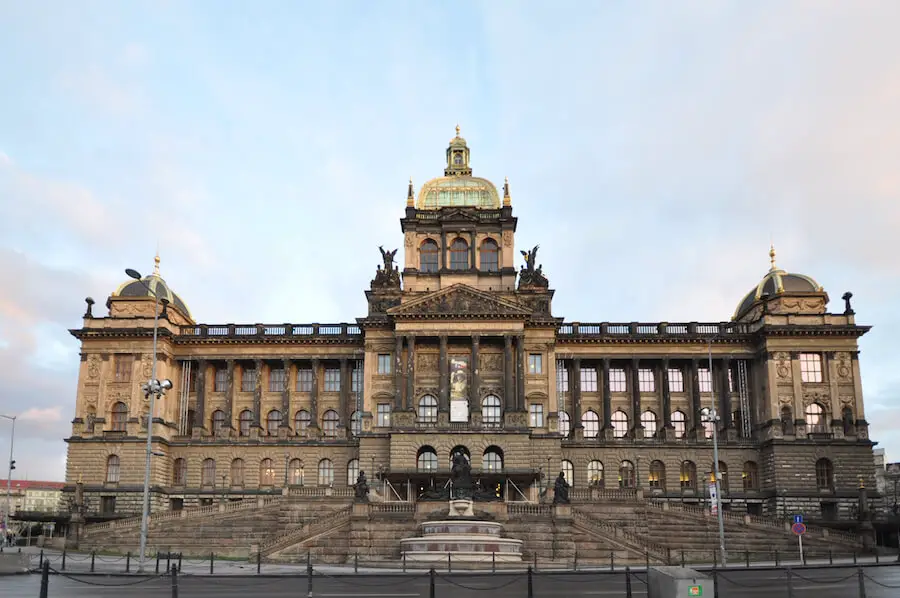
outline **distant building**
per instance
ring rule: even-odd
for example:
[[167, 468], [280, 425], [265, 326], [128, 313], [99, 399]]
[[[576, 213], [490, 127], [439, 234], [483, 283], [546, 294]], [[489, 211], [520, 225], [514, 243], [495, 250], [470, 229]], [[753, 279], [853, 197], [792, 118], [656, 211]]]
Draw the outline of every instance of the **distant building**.
[[[62, 490], [65, 484], [60, 482], [29, 480], [18, 480], [12, 479], [10, 486], [10, 515], [12, 516], [22, 511], [29, 512], [54, 513], [60, 510], [60, 503], [62, 496]], [[4, 479], [0, 481], [0, 513], [5, 513], [7, 507], [6, 494], [7, 481]]]

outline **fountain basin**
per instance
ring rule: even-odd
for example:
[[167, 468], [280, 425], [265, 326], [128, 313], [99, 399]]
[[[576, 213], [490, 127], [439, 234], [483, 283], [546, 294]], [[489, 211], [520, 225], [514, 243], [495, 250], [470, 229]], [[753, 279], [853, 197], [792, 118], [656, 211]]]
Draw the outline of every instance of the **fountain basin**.
[[410, 538], [401, 540], [401, 553], [408, 561], [423, 561], [446, 562], [449, 553], [453, 561], [470, 561], [521, 562], [522, 558], [521, 552], [523, 542], [519, 540], [494, 536], [481, 536], [442, 534], [434, 534], [427, 537]]

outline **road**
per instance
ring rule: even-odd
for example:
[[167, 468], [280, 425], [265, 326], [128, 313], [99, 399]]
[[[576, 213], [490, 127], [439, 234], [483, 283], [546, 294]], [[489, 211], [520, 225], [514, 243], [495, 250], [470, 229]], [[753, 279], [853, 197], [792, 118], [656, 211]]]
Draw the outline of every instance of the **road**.
[[[309, 595], [306, 577], [208, 576], [183, 575], [178, 578], [178, 598], [246, 598], [248, 593], [269, 598], [295, 598]], [[406, 574], [318, 576], [314, 577], [312, 597], [320, 598], [429, 598], [429, 578], [427, 573]], [[71, 577], [51, 576], [48, 598], [168, 598], [172, 595], [171, 578], [150, 578], [76, 575]], [[539, 573], [533, 575], [533, 597], [538, 598], [560, 598], [573, 597], [617, 598], [626, 596], [626, 576], [621, 573]], [[506, 573], [486, 574], [455, 573], [451, 575], [437, 574], [435, 578], [435, 598], [483, 598], [488, 592], [491, 598], [518, 598], [527, 596], [527, 575]], [[856, 570], [850, 566], [817, 569], [797, 569], [792, 572], [794, 595], [798, 598], [857, 598], [859, 588]], [[786, 572], [777, 570], [733, 570], [719, 573], [719, 598], [779, 598], [788, 596]], [[865, 567], [867, 598], [893, 598], [900, 595], [900, 566]], [[0, 577], [0, 587], [3, 598], [35, 598], [39, 597], [40, 579], [38, 575]], [[643, 572], [631, 576], [633, 595], [642, 598], [647, 596]], [[710, 582], [704, 588], [704, 596], [714, 596]]]

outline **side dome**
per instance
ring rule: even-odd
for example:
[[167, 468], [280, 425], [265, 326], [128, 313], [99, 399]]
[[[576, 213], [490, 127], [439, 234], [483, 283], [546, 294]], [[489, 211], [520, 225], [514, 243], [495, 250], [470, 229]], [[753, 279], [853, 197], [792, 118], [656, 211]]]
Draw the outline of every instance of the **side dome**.
[[138, 280], [130, 280], [123, 283], [112, 293], [111, 298], [133, 298], [164, 299], [189, 319], [192, 318], [190, 311], [182, 298], [171, 289], [159, 273], [159, 265], [160, 259], [157, 255], [154, 260], [155, 264], [153, 273]]
[[795, 273], [789, 273], [775, 266], [775, 251], [773, 246], [769, 252], [771, 264], [771, 268], [757, 285], [747, 293], [738, 305], [733, 316], [732, 320], [739, 320], [748, 314], [758, 302], [774, 298], [780, 295], [820, 295], [824, 293], [824, 289], [811, 276]]

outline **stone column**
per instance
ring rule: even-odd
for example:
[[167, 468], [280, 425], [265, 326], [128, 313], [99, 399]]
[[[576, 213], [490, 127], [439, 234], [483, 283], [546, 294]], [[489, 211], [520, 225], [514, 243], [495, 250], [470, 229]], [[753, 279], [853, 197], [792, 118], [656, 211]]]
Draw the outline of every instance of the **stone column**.
[[471, 363], [472, 380], [470, 390], [470, 411], [481, 411], [479, 391], [480, 385], [479, 355], [480, 343], [480, 336], [476, 334], [472, 336]]
[[415, 411], [415, 335], [409, 335], [406, 338], [407, 348], [406, 383], [405, 409]]
[[470, 253], [470, 269], [476, 269], [476, 235], [473, 231], [470, 235], [471, 242]]
[[661, 374], [660, 378], [661, 386], [661, 399], [663, 414], [663, 426], [665, 430], [674, 430], [671, 420], [671, 398], [669, 372], [670, 363], [668, 358], [663, 358], [661, 365]]
[[448, 349], [448, 339], [447, 335], [440, 335], [439, 340], [439, 370], [440, 374], [439, 385], [439, 410], [445, 412], [449, 412], [449, 372]]
[[581, 374], [581, 358], [574, 358], [571, 375], [572, 379], [570, 383], [572, 390], [572, 395], [573, 399], [572, 404], [573, 411], [572, 416], [572, 429], [579, 429], [583, 428], [582, 421], [582, 397]]
[[524, 345], [524, 335], [517, 335], [516, 340], [516, 356], [517, 368], [516, 391], [516, 409], [520, 411], [525, 411], [525, 373], [526, 369]]
[[227, 373], [226, 380], [225, 400], [226, 418], [226, 425], [233, 430], [235, 429], [233, 417], [235, 394], [234, 386], [235, 368], [235, 360], [229, 358], [226, 362]]
[[[197, 403], [192, 427], [205, 428], [206, 379], [207, 361], [201, 358], [197, 363], [197, 382], [196, 389]], [[189, 435], [192, 430], [187, 430]]]
[[515, 411], [515, 392], [514, 379], [512, 341], [511, 335], [504, 335], [504, 397], [505, 411]]
[[290, 359], [283, 359], [284, 383], [281, 399], [282, 422], [280, 427], [289, 428], [292, 420], [290, 412], [290, 389], [291, 369], [292, 363]]
[[638, 358], [633, 358], [631, 364], [631, 384], [632, 414], [632, 431], [635, 438], [643, 438], [643, 427], [641, 423], [640, 376], [639, 377], [640, 363]]
[[395, 339], [394, 372], [394, 405], [393, 410], [398, 411], [403, 410], [403, 364], [402, 360], [403, 344], [403, 337], [398, 335]]
[[255, 380], [253, 400], [253, 425], [257, 427], [261, 427], [261, 410], [262, 388], [262, 375], [263, 361], [260, 359], [256, 359], [255, 362], [256, 375]]
[[441, 233], [441, 242], [440, 246], [441, 254], [439, 267], [442, 270], [447, 268], [447, 234], [444, 230]]
[[602, 430], [608, 437], [612, 428], [611, 417], [612, 413], [611, 404], [611, 395], [610, 372], [611, 360], [605, 357], [602, 361], [602, 396], [603, 408], [602, 406], [603, 415]]
[[729, 374], [731, 366], [731, 361], [730, 357], [724, 357], [721, 362], [720, 379], [719, 407], [721, 420], [723, 429], [734, 429], [733, 417], [731, 403], [729, 383]]
[[352, 423], [351, 418], [352, 412], [349, 399], [350, 382], [349, 363], [346, 357], [340, 358], [340, 371], [339, 404], [340, 416], [348, 433], [350, 432]]
[[311, 378], [310, 401], [310, 428], [319, 428], [318, 423], [318, 401], [319, 379], [319, 368], [320, 364], [319, 359], [311, 359]]
[[691, 394], [692, 428], [695, 433], [695, 438], [700, 439], [705, 438], [701, 417], [701, 408], [702, 410], [699, 373], [699, 358], [691, 358], [691, 364], [690, 389]]

